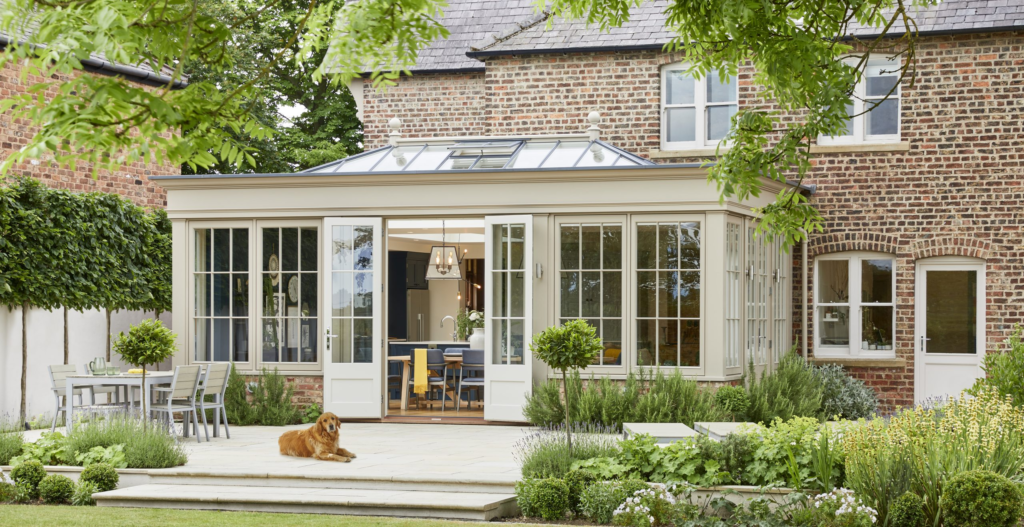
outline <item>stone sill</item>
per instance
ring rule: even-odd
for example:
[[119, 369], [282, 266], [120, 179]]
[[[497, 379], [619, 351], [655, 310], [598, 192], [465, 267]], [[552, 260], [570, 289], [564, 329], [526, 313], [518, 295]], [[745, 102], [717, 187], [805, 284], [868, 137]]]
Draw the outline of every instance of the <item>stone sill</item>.
[[836, 364], [848, 367], [894, 368], [905, 368], [907, 364], [905, 359], [897, 358], [861, 358], [839, 357], [811, 357], [808, 361], [814, 364]]
[[822, 145], [816, 144], [811, 146], [810, 153], [815, 154], [846, 153], [864, 153], [887, 152], [905, 152], [910, 150], [910, 145], [909, 141], [901, 141], [903, 142], [881, 143], [862, 143], [840, 144]]

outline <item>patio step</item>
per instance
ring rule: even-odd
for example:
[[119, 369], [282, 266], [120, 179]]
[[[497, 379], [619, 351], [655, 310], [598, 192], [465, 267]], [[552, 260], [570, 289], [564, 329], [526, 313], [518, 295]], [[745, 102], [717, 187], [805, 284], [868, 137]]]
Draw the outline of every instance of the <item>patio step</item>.
[[357, 474], [326, 474], [280, 473], [252, 471], [201, 471], [183, 467], [179, 468], [149, 471], [149, 483], [175, 485], [195, 485], [339, 489], [350, 489], [410, 491], [459, 492], [494, 494], [514, 494], [515, 480], [504, 475], [493, 475], [481, 474], [471, 478], [440, 474], [430, 476], [416, 475], [388, 475], [380, 476]]
[[293, 513], [309, 513], [372, 516], [415, 517], [487, 521], [495, 518], [516, 515], [518, 511], [514, 495], [506, 493], [453, 492], [414, 490], [259, 486], [241, 485], [194, 485], [147, 484], [94, 494], [98, 506], [113, 507], [158, 508]]

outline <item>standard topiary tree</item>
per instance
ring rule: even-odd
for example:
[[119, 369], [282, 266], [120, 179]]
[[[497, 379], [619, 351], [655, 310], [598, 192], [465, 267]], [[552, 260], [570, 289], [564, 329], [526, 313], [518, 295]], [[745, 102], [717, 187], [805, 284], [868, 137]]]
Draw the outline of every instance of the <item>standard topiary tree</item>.
[[[145, 366], [159, 363], [169, 358], [176, 352], [175, 334], [163, 325], [159, 320], [147, 319], [131, 327], [127, 335], [121, 331], [114, 345], [114, 350], [121, 356], [124, 361], [137, 367], [143, 368], [142, 382], [145, 386]], [[140, 399], [144, 408], [146, 403], [145, 399], [146, 395], [144, 389]]]
[[925, 527], [926, 523], [926, 518], [924, 510], [924, 502], [921, 497], [911, 492], [907, 492], [894, 501], [890, 507], [886, 520], [888, 526], [893, 527]]
[[66, 504], [71, 502], [75, 489], [75, 484], [71, 479], [65, 476], [56, 474], [47, 476], [40, 481], [38, 488], [40, 497], [47, 504]]
[[569, 489], [565, 482], [560, 479], [554, 478], [548, 478], [537, 483], [533, 493], [533, 506], [541, 518], [550, 521], [559, 521], [564, 519], [569, 506]]
[[552, 326], [536, 336], [530, 346], [534, 354], [548, 366], [562, 373], [563, 392], [565, 392], [565, 426], [568, 448], [572, 448], [569, 398], [566, 388], [566, 379], [568, 371], [587, 367], [602, 350], [601, 338], [597, 337], [595, 328], [582, 319], [566, 321], [562, 326]]
[[105, 463], [95, 463], [83, 469], [79, 479], [80, 483], [88, 482], [96, 486], [96, 492], [104, 492], [116, 489], [119, 482], [119, 475], [114, 467]]
[[945, 486], [940, 501], [943, 525], [947, 527], [970, 527], [975, 526], [1002, 527], [1014, 527], [1018, 525], [1024, 504], [1024, 497], [1017, 485], [1004, 476], [988, 471], [979, 470], [960, 473], [952, 477]]

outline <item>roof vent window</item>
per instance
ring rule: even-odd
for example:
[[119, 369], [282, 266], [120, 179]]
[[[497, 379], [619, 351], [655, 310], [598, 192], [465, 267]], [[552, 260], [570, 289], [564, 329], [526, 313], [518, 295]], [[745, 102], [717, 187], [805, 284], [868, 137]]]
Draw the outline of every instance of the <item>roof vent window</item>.
[[510, 156], [516, 151], [523, 142], [521, 141], [505, 141], [501, 142], [479, 142], [457, 143], [448, 147], [452, 152], [452, 156], [466, 156], [497, 155]]

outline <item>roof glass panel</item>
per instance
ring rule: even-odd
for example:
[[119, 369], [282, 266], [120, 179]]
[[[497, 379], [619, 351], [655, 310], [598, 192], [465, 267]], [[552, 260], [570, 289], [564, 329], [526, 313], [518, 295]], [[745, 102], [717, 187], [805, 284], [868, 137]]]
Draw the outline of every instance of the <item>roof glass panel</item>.
[[378, 151], [373, 151], [357, 157], [350, 158], [340, 167], [331, 170], [328, 172], [368, 172], [391, 148], [384, 148]]
[[631, 159], [630, 159], [625, 156], [620, 156], [613, 164], [613, 166], [635, 166], [639, 164]]
[[541, 168], [569, 167], [573, 167], [577, 161], [590, 144], [582, 141], [574, 142], [563, 142], [559, 144], [543, 164]]
[[432, 145], [427, 147], [406, 166], [405, 171], [432, 171], [438, 168], [441, 163], [447, 158], [450, 152], [449, 148], [443, 145], [439, 146]]
[[374, 172], [400, 171], [423, 149], [423, 145], [415, 145], [413, 146], [404, 146], [391, 149], [388, 152], [373, 169]]
[[475, 157], [449, 157], [437, 170], [461, 170], [470, 169], [478, 158]]
[[454, 155], [463, 156], [490, 155], [511, 155], [523, 141], [497, 141], [495, 142], [473, 142], [457, 143], [447, 148], [454, 150]]
[[600, 145], [598, 151], [594, 153], [589, 147], [575, 166], [582, 167], [611, 166], [617, 159], [619, 154]]
[[509, 156], [489, 156], [487, 157], [483, 157], [472, 167], [477, 170], [482, 169], [502, 169], [509, 160]]
[[527, 143], [521, 148], [516, 156], [508, 166], [508, 168], [535, 168], [539, 167], [555, 145], [555, 142], [531, 142]]

